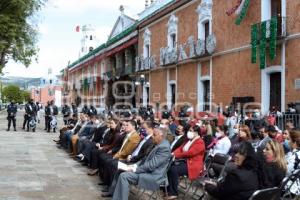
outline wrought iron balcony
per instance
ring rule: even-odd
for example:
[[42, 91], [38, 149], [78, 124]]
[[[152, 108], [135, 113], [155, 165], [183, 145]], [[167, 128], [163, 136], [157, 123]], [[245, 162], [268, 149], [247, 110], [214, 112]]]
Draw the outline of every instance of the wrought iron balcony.
[[147, 57], [145, 58], [141, 56], [137, 56], [139, 57], [136, 57], [136, 66], [135, 70], [136, 72], [141, 71], [148, 70], [152, 69], [156, 67], [156, 61], [155, 56]]
[[276, 37], [279, 39], [287, 36], [286, 30], [287, 18], [285, 17], [273, 17], [272, 19], [258, 23], [252, 25], [252, 36], [256, 31], [257, 36], [256, 36], [258, 41], [262, 40], [265, 36], [266, 39], [268, 39], [273, 36], [272, 35], [276, 34]]

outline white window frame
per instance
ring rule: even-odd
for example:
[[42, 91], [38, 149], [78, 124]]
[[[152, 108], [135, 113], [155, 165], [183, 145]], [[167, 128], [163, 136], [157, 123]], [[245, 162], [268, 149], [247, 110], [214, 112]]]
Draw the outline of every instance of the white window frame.
[[205, 23], [209, 22], [209, 34], [212, 34], [212, 8], [213, 4], [212, 0], [202, 0], [201, 4], [197, 7], [196, 11], [198, 14], [198, 39], [206, 40], [205, 39]]
[[149, 29], [147, 28], [146, 27], [143, 37], [144, 41], [143, 48], [143, 57], [145, 58], [150, 57], [151, 53], [151, 35], [152, 35]]
[[[178, 19], [173, 13], [170, 17], [170, 18], [167, 25], [168, 29], [168, 37], [167, 35], [168, 47], [171, 48], [177, 48], [178, 36]], [[173, 40], [172, 35], [174, 35], [175, 33], [175, 46], [173, 46]]]

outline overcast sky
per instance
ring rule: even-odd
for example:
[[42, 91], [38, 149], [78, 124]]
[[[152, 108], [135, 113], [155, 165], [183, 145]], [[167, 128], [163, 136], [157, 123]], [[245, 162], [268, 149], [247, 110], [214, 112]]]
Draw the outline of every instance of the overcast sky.
[[115, 23], [120, 13], [119, 9], [120, 5], [124, 5], [126, 14], [134, 17], [144, 9], [145, 1], [143, 0], [49, 0], [46, 6], [39, 15], [39, 31], [40, 33], [38, 45], [40, 49], [39, 54], [39, 63], [34, 63], [28, 68], [10, 61], [3, 71], [8, 76], [37, 77], [42, 77], [47, 76], [48, 68], [52, 68], [54, 74], [59, 74], [60, 70], [67, 66], [69, 60], [72, 62], [79, 58], [78, 57], [80, 46], [80, 41], [82, 34], [75, 31], [76, 26], [79, 25], [91, 24], [95, 27], [97, 36], [101, 43], [105, 42]]

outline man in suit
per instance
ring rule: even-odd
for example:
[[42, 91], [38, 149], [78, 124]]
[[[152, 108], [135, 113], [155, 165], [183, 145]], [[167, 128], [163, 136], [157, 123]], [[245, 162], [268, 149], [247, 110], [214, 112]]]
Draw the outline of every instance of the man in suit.
[[137, 147], [133, 152], [132, 154], [127, 157], [127, 163], [136, 163], [142, 159], [149, 153], [153, 146], [153, 142], [152, 138], [154, 125], [152, 121], [144, 121], [141, 126], [145, 130], [145, 134]]
[[168, 130], [164, 127], [154, 128], [153, 137], [153, 141], [155, 146], [152, 150], [147, 157], [137, 164], [130, 166], [129, 167], [128, 171], [123, 173], [119, 176], [113, 196], [113, 200], [128, 200], [129, 192], [129, 188], [130, 184], [138, 185], [141, 188], [148, 190], [155, 190], [159, 189], [159, 186], [164, 179], [164, 174], [167, 169], [169, 162], [171, 157], [170, 146], [169, 142], [165, 139]]
[[[152, 121], [146, 121], [141, 124], [143, 130], [145, 130], [145, 134], [143, 139], [136, 148], [131, 155], [129, 155], [126, 161], [123, 161], [129, 164], [133, 164], [136, 163], [146, 157], [146, 156], [152, 149], [154, 144], [153, 143], [152, 134], [153, 136], [153, 130], [154, 126]], [[120, 170], [118, 173], [117, 162], [113, 163], [110, 163], [115, 165], [108, 166], [106, 169], [107, 171], [104, 173], [108, 173], [112, 179], [110, 180], [109, 185], [110, 185], [108, 190], [102, 190], [109, 193], [106, 193], [108, 194], [103, 193], [102, 197], [111, 197], [113, 193], [112, 188], [114, 189], [120, 173], [122, 173]]]
[[171, 152], [175, 151], [175, 150], [183, 144], [187, 139], [184, 129], [185, 128], [181, 125], [178, 125], [176, 129], [175, 134], [176, 134], [175, 139], [171, 144]]
[[[124, 140], [120, 150], [111, 158], [112, 157], [107, 157], [102, 164], [102, 169], [104, 170], [103, 177], [103, 184], [107, 186], [111, 185], [111, 183], [113, 179], [113, 173], [117, 171], [118, 161], [126, 161], [127, 157], [132, 154], [135, 149], [138, 145], [140, 141], [140, 137], [138, 133], [136, 131], [136, 122], [132, 120], [126, 123], [125, 131], [127, 134]], [[108, 192], [108, 186], [103, 192]]]

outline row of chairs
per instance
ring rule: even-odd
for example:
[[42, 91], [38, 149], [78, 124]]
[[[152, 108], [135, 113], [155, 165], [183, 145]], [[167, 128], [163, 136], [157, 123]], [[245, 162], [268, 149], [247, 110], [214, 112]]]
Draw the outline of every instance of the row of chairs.
[[[204, 169], [198, 179], [190, 181], [186, 176], [181, 178], [181, 184], [179, 189], [183, 194], [183, 199], [196, 199], [201, 200], [207, 197], [204, 188], [204, 182], [207, 180], [218, 182], [222, 181], [226, 175], [226, 169], [230, 160], [230, 156], [222, 154], [217, 154], [212, 157], [210, 156], [206, 156], [204, 164]], [[280, 188], [277, 187], [264, 189], [256, 191], [250, 198], [249, 200], [263, 200], [267, 199], [274, 200], [290, 200], [298, 198], [297, 200], [300, 200], [300, 197], [296, 197], [289, 192], [291, 188], [296, 181], [300, 182], [300, 169], [297, 172], [288, 177], [284, 179]], [[159, 188], [155, 191], [151, 191], [146, 195], [146, 190], [142, 188], [137, 188], [135, 185], [135, 190], [138, 191], [135, 195], [138, 199], [144, 199], [147, 195], [149, 200], [152, 199], [164, 199], [161, 196], [161, 189], [163, 189], [164, 193], [167, 194], [168, 178], [167, 173], [173, 162], [173, 158], [170, 158], [168, 166], [164, 174], [164, 178]]]

